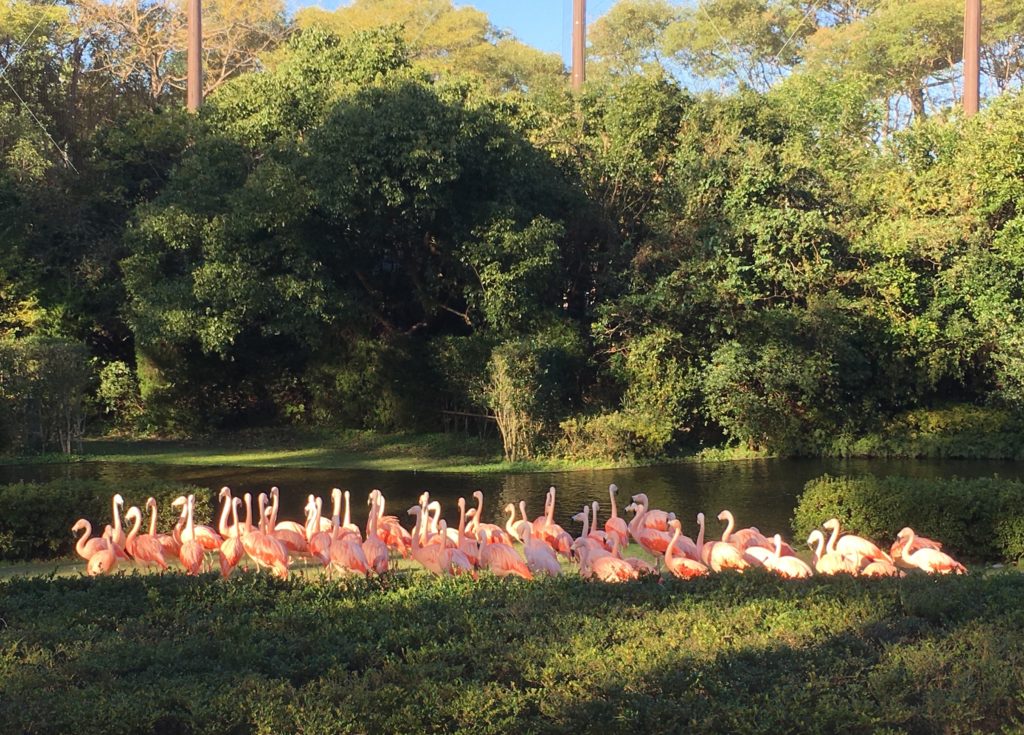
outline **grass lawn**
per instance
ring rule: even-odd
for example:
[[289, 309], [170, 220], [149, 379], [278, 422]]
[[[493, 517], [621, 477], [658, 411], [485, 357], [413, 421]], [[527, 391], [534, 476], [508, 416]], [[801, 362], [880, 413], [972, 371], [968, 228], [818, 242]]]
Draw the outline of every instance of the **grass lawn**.
[[439, 471], [460, 472], [524, 472], [611, 467], [614, 463], [543, 460], [503, 463], [500, 442], [481, 440], [459, 434], [384, 434], [352, 430], [336, 431], [265, 430], [227, 434], [192, 440], [139, 440], [99, 439], [87, 440], [79, 460], [186, 465], [253, 467]]
[[691, 582], [652, 579], [625, 585], [592, 584], [573, 576], [527, 583], [514, 579], [438, 580], [421, 573], [340, 582], [298, 575], [284, 582], [260, 574], [238, 575], [225, 583], [214, 575], [140, 574], [93, 579], [78, 577], [11, 577], [0, 584], [0, 731], [14, 733], [550, 733], [776, 733], [780, 732], [943, 733], [1019, 731], [1024, 693], [1024, 575], [991, 572], [937, 579], [916, 575], [898, 581], [837, 578], [785, 581], [761, 573], [725, 574]]

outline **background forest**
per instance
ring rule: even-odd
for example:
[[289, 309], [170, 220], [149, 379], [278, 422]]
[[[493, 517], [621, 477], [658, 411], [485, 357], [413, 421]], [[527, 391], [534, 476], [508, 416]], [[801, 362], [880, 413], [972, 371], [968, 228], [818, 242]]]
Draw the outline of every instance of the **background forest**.
[[658, 0], [621, 0], [591, 26], [587, 86], [572, 95], [560, 58], [531, 48], [493, 27], [483, 13], [445, 0], [358, 0], [333, 12], [309, 9], [287, 17], [279, 0], [205, 0], [207, 102], [197, 117], [183, 112], [184, 13], [178, 0], [4, 1], [0, 9], [0, 442], [6, 451], [74, 450], [86, 429], [174, 435], [284, 423], [394, 431], [439, 431], [450, 411], [494, 416], [509, 460], [538, 456], [631, 459], [663, 457], [685, 447], [731, 445], [793, 455], [883, 451], [865, 437], [914, 436], [944, 427], [981, 436], [1016, 434], [1024, 412], [1024, 3], [986, 0], [982, 35], [983, 111], [967, 121], [958, 114], [963, 6], [959, 0], [708, 0], [699, 7]]

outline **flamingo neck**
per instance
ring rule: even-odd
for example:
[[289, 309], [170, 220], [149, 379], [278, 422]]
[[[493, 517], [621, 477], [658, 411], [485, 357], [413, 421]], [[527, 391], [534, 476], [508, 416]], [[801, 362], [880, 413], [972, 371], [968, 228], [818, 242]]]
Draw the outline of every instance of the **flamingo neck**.
[[611, 487], [609, 489], [610, 500], [611, 514], [611, 519], [614, 520], [618, 519], [617, 511], [615, 495], [615, 490]]
[[230, 493], [225, 495], [224, 502], [218, 526], [218, 530], [221, 535], [225, 537], [229, 535], [227, 523], [229, 514], [233, 503]]
[[775, 534], [774, 539], [774, 555], [776, 559], [781, 558], [781, 546], [782, 548], [781, 535], [779, 534]]
[[915, 539], [915, 532], [911, 529], [908, 534], [902, 553], [903, 558], [906, 560], [911, 553], [911, 547]]
[[699, 516], [698, 519], [699, 531], [696, 543], [699, 555], [703, 556], [705, 529], [705, 522], [703, 516]]
[[667, 567], [671, 567], [674, 560], [674, 547], [681, 535], [681, 524], [675, 528], [673, 536], [665, 552], [665, 562]]
[[126, 539], [126, 547], [131, 545], [137, 536], [141, 526], [142, 517], [141, 516], [141, 511], [133, 514], [132, 515], [134, 522], [133, 526]]
[[119, 536], [122, 531], [122, 526], [118, 504], [115, 498], [112, 502], [113, 517], [114, 523], [114, 532], [115, 536]]
[[271, 515], [269, 521], [270, 530], [274, 529], [277, 521], [279, 504], [279, 492], [272, 491], [271, 496]]
[[581, 538], [586, 538], [589, 536], [590, 528], [590, 523], [589, 516], [590, 510], [589, 506], [585, 505], [583, 509], [583, 526], [581, 534]]
[[241, 501], [234, 497], [231, 504], [232, 526], [230, 530], [232, 536], [236, 538], [240, 538], [240, 532], [237, 508]]
[[87, 520], [83, 519], [84, 527], [84, 533], [78, 540], [76, 544], [76, 550], [80, 555], [84, 555], [85, 547], [91, 535], [91, 523]]
[[344, 513], [343, 527], [349, 527], [351, 523], [350, 508], [350, 492], [346, 490], [344, 493], [345, 508]]
[[252, 518], [251, 493], [245, 493], [244, 498], [244, 502], [246, 510], [245, 526], [247, 533], [251, 533], [253, 529], [252, 522]]
[[722, 542], [728, 542], [730, 536], [734, 530], [735, 522], [734, 518], [731, 512], [726, 511], [726, 516], [727, 524], [726, 528], [723, 533], [722, 538]]
[[515, 521], [516, 512], [514, 504], [511, 503], [510, 502], [506, 508], [506, 512], [508, 512], [509, 516], [506, 522], [506, 529], [511, 535], [513, 532], [513, 525]]
[[149, 534], [155, 536], [157, 532], [157, 528], [158, 512], [156, 503], [151, 503], [151, 517]]
[[826, 546], [826, 550], [828, 553], [832, 553], [836, 551], [836, 545], [839, 534], [840, 527], [837, 521], [832, 529], [832, 533]]
[[480, 493], [475, 495], [477, 502], [476, 512], [472, 521], [472, 530], [474, 534], [478, 533], [482, 516], [483, 500], [483, 495], [481, 491]]
[[549, 492], [550, 503], [546, 505], [546, 524], [550, 526], [553, 522], [553, 518], [555, 503], [555, 491], [553, 487]]

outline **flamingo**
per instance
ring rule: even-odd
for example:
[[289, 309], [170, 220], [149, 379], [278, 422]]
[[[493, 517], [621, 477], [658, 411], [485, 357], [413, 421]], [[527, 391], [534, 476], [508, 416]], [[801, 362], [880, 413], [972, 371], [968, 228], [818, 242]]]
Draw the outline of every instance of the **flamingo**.
[[644, 507], [643, 525], [661, 532], [668, 533], [669, 529], [669, 522], [675, 517], [673, 513], [669, 513], [664, 511], [650, 508], [648, 496], [642, 493], [632, 496], [633, 502]]
[[817, 541], [817, 547], [814, 552], [814, 569], [818, 574], [831, 575], [842, 573], [857, 574], [860, 565], [857, 560], [837, 552], [826, 550], [823, 554], [823, 548], [825, 543], [824, 534], [819, 530], [814, 530], [809, 536], [807, 540], [808, 545], [814, 548], [815, 541]]
[[408, 514], [416, 516], [411, 539], [411, 555], [413, 559], [431, 573], [442, 576], [449, 572], [442, 564], [441, 554], [442, 550], [439, 545], [428, 545], [420, 543], [425, 540], [426, 524], [423, 509], [420, 505], [414, 505], [407, 510]]
[[[523, 511], [523, 520], [516, 521], [516, 508], [515, 504], [510, 502], [505, 507], [504, 511], [510, 515], [506, 522], [505, 528], [509, 535], [516, 541], [522, 542], [523, 538], [522, 534], [525, 527], [529, 522], [525, 518], [525, 509]], [[525, 501], [522, 501], [522, 507], [525, 508]]]
[[119, 508], [124, 505], [124, 498], [119, 494], [115, 494], [112, 498], [112, 505], [113, 527], [111, 538], [111, 542], [118, 547], [124, 548], [126, 541], [126, 535], [120, 517]]
[[367, 521], [366, 537], [362, 544], [363, 551], [367, 561], [368, 568], [379, 576], [387, 572], [389, 565], [389, 558], [388, 547], [378, 534], [377, 529], [377, 512], [374, 506], [369, 514]]
[[562, 571], [554, 552], [546, 543], [532, 537], [532, 524], [524, 522], [522, 532], [526, 565], [533, 574], [546, 574], [550, 576], [558, 576]]
[[593, 533], [590, 529], [590, 507], [584, 504], [582, 512], [572, 516], [572, 520], [583, 523], [580, 537], [573, 542], [573, 548], [578, 543], [584, 545], [597, 551], [607, 552], [607, 548], [604, 544], [604, 538]]
[[872, 542], [862, 537], [851, 534], [847, 534], [840, 537], [840, 521], [836, 518], [831, 518], [823, 524], [824, 528], [833, 531], [826, 547], [831, 551], [836, 551], [846, 555], [858, 554], [866, 559], [875, 560], [883, 560], [892, 563], [893, 559]]
[[604, 549], [599, 550], [585, 544], [580, 539], [573, 543], [572, 550], [576, 552], [580, 559], [580, 576], [586, 579], [594, 578], [604, 582], [615, 583], [636, 579], [640, 576], [638, 571], [626, 561], [615, 557]]
[[[277, 522], [279, 503], [279, 487], [273, 486], [270, 491], [272, 506], [272, 520], [271, 527], [274, 535], [284, 541], [287, 537], [278, 536], [276, 532], [283, 531], [288, 531], [302, 538], [302, 545], [305, 546], [307, 539], [307, 529], [301, 524], [295, 521], [287, 520]], [[220, 534], [224, 535], [223, 530]], [[304, 547], [301, 551], [305, 551]]]
[[677, 543], [681, 536], [681, 522], [677, 519], [672, 519], [669, 524], [673, 529], [673, 536], [666, 549], [665, 556], [666, 568], [674, 575], [683, 579], [687, 579], [708, 574], [708, 566], [685, 555], [676, 555]]
[[71, 530], [74, 533], [84, 528], [85, 532], [78, 540], [75, 547], [76, 551], [85, 561], [89, 561], [93, 555], [108, 548], [107, 541], [101, 537], [90, 538], [92, 530], [90, 522], [84, 518], [80, 518], [73, 526]]
[[774, 535], [774, 551], [770, 560], [765, 563], [765, 567], [781, 576], [792, 579], [813, 577], [813, 572], [809, 565], [792, 555], [782, 555], [782, 541], [780, 533]]
[[310, 553], [326, 566], [330, 563], [330, 548], [332, 540], [330, 531], [318, 530], [322, 528], [321, 520], [322, 504], [322, 498], [310, 496], [305, 509], [308, 515], [307, 530], [309, 539], [307, 547]]
[[441, 540], [441, 552], [439, 558], [439, 562], [449, 575], [453, 576], [468, 574], [475, 580], [477, 577], [474, 565], [466, 554], [456, 546], [462, 535], [458, 533], [455, 547], [449, 535], [446, 522], [442, 520], [439, 524], [438, 536]]
[[168, 568], [160, 541], [154, 536], [150, 534], [139, 535], [142, 518], [142, 512], [138, 507], [132, 506], [125, 515], [125, 521], [134, 520], [134, 524], [126, 539], [126, 549], [133, 558], [137, 564], [154, 563], [164, 571]]
[[396, 550], [403, 558], [408, 558], [411, 544], [411, 534], [401, 526], [397, 518], [392, 515], [384, 515], [385, 498], [379, 489], [372, 489], [368, 502], [371, 506], [375, 503], [378, 510], [378, 532], [390, 549]]
[[461, 497], [458, 500], [458, 505], [460, 512], [460, 519], [458, 529], [458, 535], [457, 546], [467, 557], [475, 568], [479, 566], [479, 544], [473, 539], [466, 535], [465, 531], [466, 523], [466, 503], [465, 498]]
[[[209, 526], [193, 523], [193, 531], [196, 541], [203, 547], [204, 551], [219, 551], [223, 538]], [[170, 504], [175, 507], [180, 505], [182, 509], [179, 525], [175, 527], [176, 540], [181, 544], [183, 537], [183, 528], [187, 521], [188, 505], [191, 501], [194, 505], [194, 494], [187, 497], [183, 496], [178, 497]]]
[[[533, 575], [523, 560], [516, 552], [512, 546], [503, 542], [486, 539], [486, 543], [482, 543], [480, 550], [479, 561], [481, 567], [485, 567], [497, 576], [502, 577], [512, 575], [519, 576], [530, 581]], [[484, 534], [489, 534], [485, 529]]]
[[930, 574], [967, 574], [967, 568], [944, 552], [932, 548], [924, 547], [911, 552], [915, 539], [915, 532], [909, 528], [905, 528], [905, 539], [901, 557], [907, 563]]
[[157, 533], [157, 523], [158, 519], [157, 502], [155, 498], [149, 497], [146, 502], [146, 508], [151, 513], [149, 530], [149, 534], [158, 540], [161, 545], [165, 558], [169, 556], [177, 558], [180, 548], [180, 542], [175, 539], [172, 534], [162, 533]]
[[743, 571], [751, 566], [750, 562], [743, 558], [742, 552], [730, 544], [719, 541], [704, 542], [705, 529], [705, 519], [703, 513], [697, 513], [697, 520], [699, 527], [697, 546], [702, 560], [712, 571], [720, 572], [726, 569], [733, 569], [739, 571]]
[[90, 576], [97, 576], [110, 573], [115, 569], [118, 561], [118, 557], [114, 550], [114, 543], [108, 538], [102, 538], [106, 548], [101, 549], [93, 554], [89, 559], [87, 563], [87, 574]]
[[658, 569], [648, 561], [635, 557], [623, 557], [620, 548], [617, 537], [613, 535], [608, 538], [611, 544], [611, 555], [616, 558], [621, 559], [632, 566], [639, 574], [649, 574], [654, 575], [658, 574]]
[[749, 528], [734, 530], [735, 520], [731, 511], [723, 509], [716, 518], [721, 521], [725, 521], [727, 525], [722, 536], [722, 541], [736, 546], [740, 551], [744, 551], [751, 546], [758, 546], [770, 549], [771, 545], [765, 537], [756, 528]]
[[611, 517], [606, 521], [604, 530], [607, 536], [615, 536], [621, 546], [627, 546], [629, 542], [628, 539], [628, 529], [626, 521], [617, 515], [616, 494], [618, 489], [616, 484], [609, 484], [610, 508]]
[[645, 505], [640, 502], [634, 502], [625, 508], [626, 511], [635, 510], [635, 515], [628, 525], [629, 530], [638, 543], [656, 559], [656, 564], [660, 565], [660, 557], [664, 555], [672, 536], [667, 533], [658, 530], [654, 527], [645, 525], [645, 517], [648, 512]]
[[571, 556], [572, 537], [559, 525], [553, 521], [556, 499], [556, 487], [550, 486], [545, 505], [545, 514], [542, 519], [534, 520], [532, 532], [554, 550], [567, 558]]
[[[904, 544], [903, 539], [911, 529], [905, 526], [897, 535], [896, 539], [890, 547], [890, 555], [896, 565], [908, 568], [912, 566], [902, 561], [902, 551]], [[922, 537], [915, 534], [914, 542], [911, 548], [912, 551], [922, 548], [931, 548], [935, 550], [941, 551], [942, 547], [941, 543], [926, 537]]]
[[485, 537], [489, 543], [502, 543], [511, 544], [513, 541], [512, 537], [503, 529], [494, 524], [486, 523], [480, 523], [483, 516], [483, 493], [479, 490], [475, 490], [472, 495], [477, 502], [477, 506], [472, 516], [473, 520], [469, 532], [477, 541], [481, 541], [480, 537], [481, 531], [485, 531]]
[[197, 539], [195, 531], [195, 526], [193, 516], [194, 497], [190, 495], [186, 502], [187, 519], [182, 534], [182, 544], [179, 553], [179, 559], [187, 574], [192, 576], [198, 575], [204, 559], [204, 549]]
[[227, 579], [246, 553], [241, 538], [241, 528], [239, 524], [237, 508], [243, 501], [239, 498], [230, 498], [230, 491], [228, 495], [231, 502], [232, 525], [220, 524], [225, 538], [220, 547], [219, 561], [221, 569], [222, 578]]
[[267, 534], [264, 530], [266, 523], [264, 513], [267, 496], [260, 492], [259, 499], [260, 528], [253, 528], [252, 521], [251, 494], [245, 492], [246, 520], [244, 525], [245, 529], [241, 538], [245, 553], [259, 566], [264, 566], [271, 569], [282, 578], [287, 578], [289, 560], [287, 550], [281, 542]]

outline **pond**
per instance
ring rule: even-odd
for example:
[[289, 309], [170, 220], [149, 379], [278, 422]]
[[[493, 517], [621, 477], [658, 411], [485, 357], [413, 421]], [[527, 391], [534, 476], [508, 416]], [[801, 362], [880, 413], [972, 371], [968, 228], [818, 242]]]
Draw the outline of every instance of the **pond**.
[[366, 497], [371, 488], [380, 488], [387, 500], [387, 511], [405, 520], [405, 512], [425, 489], [442, 504], [444, 518], [452, 525], [459, 519], [455, 500], [463, 495], [472, 506], [472, 491], [479, 489], [485, 493], [484, 519], [503, 524], [501, 510], [510, 502], [526, 501], [530, 519], [543, 513], [543, 500], [549, 486], [557, 487], [556, 521], [575, 535], [581, 527], [569, 519], [587, 502], [597, 500], [601, 503], [600, 524], [608, 517], [608, 483], [619, 485], [619, 512], [632, 494], [646, 492], [653, 507], [675, 512], [683, 520], [684, 531], [696, 535], [695, 514], [702, 510], [709, 519], [709, 532], [717, 533], [720, 527], [714, 518], [723, 508], [732, 510], [740, 526], [755, 525], [763, 532], [791, 535], [790, 522], [797, 497], [807, 481], [825, 473], [891, 475], [940, 478], [953, 476], [970, 477], [998, 475], [1009, 478], [1024, 478], [1024, 462], [959, 460], [858, 460], [774, 459], [676, 464], [612, 470], [514, 474], [466, 474], [318, 469], [284, 469], [93, 463], [0, 466], [0, 482], [43, 481], [64, 477], [107, 480], [114, 487], [120, 481], [131, 479], [164, 479], [190, 483], [216, 490], [227, 484], [236, 494], [266, 491], [275, 484], [281, 489], [281, 518], [300, 519], [306, 496], [311, 493], [325, 497], [325, 514], [330, 506], [330, 490], [334, 487], [352, 490], [353, 520], [362, 526], [366, 518]]

